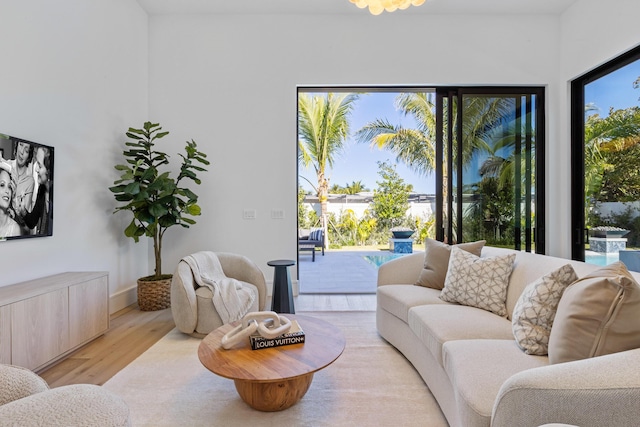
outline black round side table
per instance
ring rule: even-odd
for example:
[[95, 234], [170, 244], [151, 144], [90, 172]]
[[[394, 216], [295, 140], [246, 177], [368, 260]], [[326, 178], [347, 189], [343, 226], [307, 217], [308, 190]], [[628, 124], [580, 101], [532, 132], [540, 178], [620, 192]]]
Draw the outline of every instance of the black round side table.
[[274, 268], [273, 292], [271, 310], [277, 313], [288, 313], [295, 314], [291, 281], [288, 269], [289, 266], [295, 265], [295, 261], [291, 260], [273, 260], [266, 263]]

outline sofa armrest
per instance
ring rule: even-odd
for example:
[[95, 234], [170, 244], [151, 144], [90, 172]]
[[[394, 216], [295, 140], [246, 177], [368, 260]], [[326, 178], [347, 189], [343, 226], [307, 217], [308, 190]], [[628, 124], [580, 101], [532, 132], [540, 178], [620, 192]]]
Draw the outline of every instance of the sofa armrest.
[[46, 381], [31, 371], [25, 368], [17, 366], [0, 364], [0, 405], [2, 405], [49, 389]]
[[172, 278], [171, 289], [171, 310], [174, 322], [178, 330], [189, 335], [196, 330], [198, 316], [197, 309], [197, 300], [194, 281], [191, 269], [185, 261], [180, 261], [177, 266]]
[[377, 285], [380, 286], [394, 284], [415, 284], [419, 277], [424, 265], [424, 252], [417, 252], [415, 253], [403, 256], [384, 263], [378, 268]]
[[216, 254], [219, 260], [225, 275], [238, 280], [252, 284], [258, 289], [259, 297], [259, 310], [265, 310], [267, 290], [265, 276], [261, 269], [251, 260], [245, 256], [239, 254], [224, 252], [217, 252]]
[[637, 372], [640, 361], [640, 348], [627, 351], [593, 358], [535, 368], [518, 373], [507, 380], [500, 389], [493, 408], [492, 427], [521, 426], [537, 426], [547, 423], [563, 423], [582, 426], [623, 425], [636, 425], [640, 415], [640, 377]]

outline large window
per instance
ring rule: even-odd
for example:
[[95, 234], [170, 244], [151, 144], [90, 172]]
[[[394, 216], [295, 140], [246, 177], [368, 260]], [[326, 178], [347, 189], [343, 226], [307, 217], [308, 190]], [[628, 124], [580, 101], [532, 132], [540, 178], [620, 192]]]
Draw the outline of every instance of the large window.
[[640, 247], [640, 46], [584, 75], [572, 82], [572, 258], [604, 266], [620, 259], [620, 250]]

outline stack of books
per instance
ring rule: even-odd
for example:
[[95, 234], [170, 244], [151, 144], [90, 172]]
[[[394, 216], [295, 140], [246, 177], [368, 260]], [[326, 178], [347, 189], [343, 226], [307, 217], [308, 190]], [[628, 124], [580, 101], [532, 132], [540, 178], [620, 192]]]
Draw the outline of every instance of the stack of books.
[[305, 342], [305, 334], [297, 321], [298, 320], [291, 320], [291, 327], [287, 333], [274, 338], [265, 338], [256, 333], [250, 336], [250, 342], [252, 350], [264, 349], [287, 345], [300, 344]]

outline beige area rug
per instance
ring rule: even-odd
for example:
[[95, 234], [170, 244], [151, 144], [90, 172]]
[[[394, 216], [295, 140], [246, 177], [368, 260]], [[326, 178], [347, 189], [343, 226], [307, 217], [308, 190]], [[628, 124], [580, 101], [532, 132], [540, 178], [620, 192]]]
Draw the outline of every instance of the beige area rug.
[[123, 397], [130, 407], [133, 426], [223, 426], [227, 427], [244, 426], [414, 426], [443, 427], [448, 425], [435, 400], [417, 372], [405, 358], [378, 335], [375, 326], [375, 312], [308, 312], [299, 314], [315, 316], [338, 326], [345, 334], [347, 345], [341, 357], [326, 368], [315, 373], [313, 381], [306, 395], [294, 407], [278, 412], [259, 412], [248, 407], [238, 396], [233, 381], [215, 375], [202, 366], [197, 356], [197, 350], [200, 340], [182, 334], [175, 329], [106, 383], [104, 387]]

